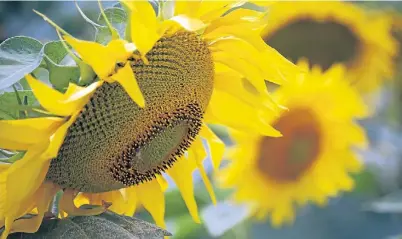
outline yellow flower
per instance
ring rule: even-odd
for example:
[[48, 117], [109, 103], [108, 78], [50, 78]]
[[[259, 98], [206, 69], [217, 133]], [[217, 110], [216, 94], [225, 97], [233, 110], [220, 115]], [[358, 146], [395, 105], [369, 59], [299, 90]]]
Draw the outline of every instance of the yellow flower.
[[[219, 166], [225, 146], [208, 127], [206, 123], [223, 124], [230, 127], [273, 136], [281, 135], [269, 125], [262, 116], [271, 114], [279, 108], [269, 96], [265, 86], [265, 79], [281, 84], [285, 76], [299, 71], [294, 65], [264, 43], [260, 36], [260, 31], [264, 25], [261, 20], [262, 13], [237, 7], [245, 2], [177, 1], [173, 10], [169, 4], [161, 5], [160, 15], [156, 16], [149, 2], [124, 2], [130, 11], [129, 27], [127, 31], [131, 38], [131, 42], [115, 39], [105, 46], [92, 42], [77, 40], [56, 26], [66, 40], [84, 61], [93, 68], [99, 80], [86, 87], [81, 87], [71, 84], [63, 95], [30, 76], [26, 76], [36, 98], [52, 117], [0, 121], [0, 148], [25, 151], [24, 157], [11, 165], [1, 166], [0, 179], [0, 227], [5, 225], [4, 239], [11, 232], [36, 232], [54, 193], [61, 189], [65, 190], [60, 201], [60, 215], [92, 215], [102, 213], [111, 201], [111, 210], [128, 215], [134, 214], [137, 205], [141, 205], [150, 212], [157, 224], [164, 227], [164, 190], [168, 186], [161, 172], [166, 172], [175, 181], [192, 216], [196, 222], [200, 221], [193, 191], [192, 174], [198, 168], [214, 203], [214, 192], [202, 164], [207, 155], [203, 145], [203, 139], [207, 142], [214, 169]], [[39, 215], [30, 219], [15, 220], [34, 209]], [[102, 205], [89, 210], [77, 208], [85, 203]], [[245, 82], [254, 87], [256, 92], [251, 93], [242, 87]], [[141, 107], [140, 92], [144, 97], [145, 106]]]
[[[343, 77], [344, 69], [337, 64], [323, 74], [319, 68], [313, 67], [312, 71], [295, 79], [291, 84], [283, 85], [274, 95], [280, 104], [288, 108], [278, 115], [266, 119], [284, 135], [280, 138], [275, 138], [233, 130], [231, 135], [237, 144], [229, 151], [230, 164], [220, 172], [219, 179], [222, 186], [235, 188], [234, 200], [249, 203], [253, 214], [258, 218], [263, 219], [269, 214], [273, 225], [278, 226], [287, 221], [291, 222], [294, 217], [294, 205], [303, 205], [310, 201], [321, 205], [326, 203], [328, 197], [332, 197], [343, 191], [348, 191], [353, 188], [354, 183], [349, 173], [357, 172], [363, 167], [352, 149], [356, 147], [366, 147], [366, 136], [362, 128], [355, 123], [353, 119], [367, 116], [367, 110], [357, 92], [347, 84]], [[308, 68], [306, 63], [303, 68]]]
[[319, 65], [325, 70], [335, 63], [343, 63], [347, 69], [347, 78], [363, 93], [372, 91], [379, 88], [384, 81], [392, 78], [394, 71], [394, 59], [397, 54], [397, 44], [391, 33], [392, 21], [391, 17], [385, 13], [374, 13], [370, 14], [352, 3], [331, 1], [319, 2], [283, 2], [272, 5], [266, 20], [268, 24], [262, 32], [262, 36], [266, 43], [278, 50], [283, 55], [294, 62], [306, 57], [312, 65]]

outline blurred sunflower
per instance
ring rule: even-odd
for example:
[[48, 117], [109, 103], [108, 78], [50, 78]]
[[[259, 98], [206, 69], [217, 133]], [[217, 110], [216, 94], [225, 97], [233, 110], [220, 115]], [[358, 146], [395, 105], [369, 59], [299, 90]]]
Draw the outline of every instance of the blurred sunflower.
[[[294, 216], [295, 204], [303, 205], [309, 201], [319, 204], [325, 204], [328, 197], [335, 196], [341, 191], [348, 191], [353, 188], [354, 183], [349, 173], [358, 172], [362, 166], [351, 147], [364, 147], [366, 143], [366, 137], [362, 128], [352, 121], [356, 118], [365, 117], [368, 111], [356, 91], [347, 84], [343, 77], [344, 68], [338, 64], [323, 73], [316, 66], [310, 72], [295, 79], [294, 84], [284, 85], [273, 95], [280, 104], [288, 108], [279, 115], [266, 119], [284, 135], [280, 138], [275, 138], [233, 130], [231, 135], [237, 144], [229, 151], [228, 157], [230, 161], [227, 168], [222, 169], [218, 177], [222, 186], [236, 189], [233, 200], [250, 203], [252, 212], [257, 218], [262, 219], [269, 214], [274, 227], [293, 220]], [[309, 68], [307, 64], [300, 64], [305, 69]]]
[[319, 65], [324, 71], [337, 62], [346, 65], [348, 79], [362, 92], [371, 92], [381, 86], [384, 80], [392, 78], [394, 69], [394, 59], [397, 54], [397, 44], [391, 33], [392, 22], [391, 17], [384, 13], [370, 14], [352, 3], [331, 1], [325, 2], [283, 2], [272, 5], [267, 16], [267, 26], [262, 32], [262, 36], [267, 44], [278, 50], [282, 55], [295, 62], [302, 58], [306, 58], [314, 65]]
[[[157, 16], [149, 2], [143, 1], [122, 2], [131, 14], [126, 32], [131, 42], [119, 38], [112, 28], [113, 40], [104, 46], [95, 42], [79, 40], [71, 36], [46, 17], [41, 15], [61, 32], [65, 41], [73, 47], [82, 61], [91, 66], [96, 74], [96, 81], [84, 88], [71, 83], [65, 93], [58, 92], [30, 75], [26, 76], [35, 96], [50, 117], [0, 121], [0, 148], [25, 151], [24, 157], [12, 164], [0, 164], [0, 227], [6, 225], [2, 238], [13, 232], [36, 232], [55, 193], [60, 189], [64, 191], [60, 204], [61, 215], [92, 215], [101, 213], [112, 203], [111, 210], [132, 216], [138, 203], [149, 211], [158, 225], [164, 227], [164, 215], [165, 205], [163, 192], [167, 186], [161, 172], [166, 172], [175, 181], [194, 220], [200, 222], [193, 194], [192, 173], [197, 167], [214, 202], [215, 198], [209, 179], [201, 163], [207, 155], [202, 140], [208, 141], [213, 167], [218, 168], [225, 147], [205, 123], [223, 124], [231, 127], [273, 136], [280, 134], [261, 118], [262, 112], [272, 113], [279, 108], [271, 99], [266, 89], [264, 79], [280, 83], [286, 75], [298, 71], [296, 67], [263, 42], [259, 34], [264, 25], [261, 12], [239, 8], [244, 2], [177, 1], [174, 6], [168, 2], [161, 2]], [[259, 91], [253, 95], [243, 88], [244, 78]], [[35, 218], [15, 220], [34, 209], [39, 213]], [[77, 208], [84, 203], [102, 205], [91, 209]]]

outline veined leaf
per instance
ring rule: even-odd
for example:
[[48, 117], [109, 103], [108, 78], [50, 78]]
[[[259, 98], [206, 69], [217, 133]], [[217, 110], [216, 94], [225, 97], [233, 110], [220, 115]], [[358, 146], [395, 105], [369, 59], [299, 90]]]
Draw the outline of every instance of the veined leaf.
[[11, 86], [21, 80], [24, 76], [24, 75], [29, 73], [36, 69], [41, 63], [43, 58], [43, 45], [38, 40], [28, 37], [20, 36], [16, 36], [18, 37], [13, 37], [6, 40], [0, 44], [0, 90], [7, 88]]
[[64, 47], [61, 41], [54, 41], [46, 43], [44, 47], [45, 59], [49, 73], [49, 80], [56, 90], [62, 91], [63, 93], [68, 86], [69, 82], [77, 83], [80, 76], [80, 71], [78, 66], [76, 66], [73, 60], [69, 61], [73, 64], [65, 63], [65, 59], [69, 57], [67, 51]]

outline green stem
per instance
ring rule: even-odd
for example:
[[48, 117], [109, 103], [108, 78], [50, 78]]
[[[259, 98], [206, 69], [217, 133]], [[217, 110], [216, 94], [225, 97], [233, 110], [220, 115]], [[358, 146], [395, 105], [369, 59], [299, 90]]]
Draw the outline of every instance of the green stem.
[[56, 28], [56, 30], [60, 31], [61, 32], [66, 35], [71, 35], [68, 33], [60, 27], [50, 19], [48, 17], [41, 13], [35, 10], [33, 10], [34, 12], [40, 16], [51, 25]]
[[[14, 84], [13, 86], [12, 86], [16, 95], [17, 101], [20, 106], [24, 105], [23, 104], [23, 102], [22, 101], [19, 93]], [[27, 116], [27, 112], [25, 111], [18, 111], [17, 116], [18, 118], [26, 118]], [[22, 113], [22, 117], [21, 116]]]
[[111, 24], [108, 19], [105, 13], [101, 4], [101, 1], [99, 0], [98, 1], [99, 8], [104, 19], [112, 35], [112, 39], [115, 40], [115, 39], [119, 39], [119, 36], [117, 32]]

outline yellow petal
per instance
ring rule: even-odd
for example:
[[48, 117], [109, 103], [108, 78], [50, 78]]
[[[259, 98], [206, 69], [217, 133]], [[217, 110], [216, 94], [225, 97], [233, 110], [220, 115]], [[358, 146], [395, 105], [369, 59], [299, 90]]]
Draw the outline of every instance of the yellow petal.
[[[0, 173], [1, 173], [7, 170], [11, 165], [12, 164], [4, 163], [0, 163]], [[1, 199], [1, 195], [0, 197]]]
[[40, 142], [44, 141], [48, 141], [52, 133], [65, 121], [63, 118], [51, 117], [45, 117], [43, 118], [36, 118], [16, 120], [0, 120], [0, 148], [14, 150], [26, 150], [30, 147]]
[[[5, 229], [3, 233], [1, 238], [7, 238], [8, 234], [14, 232], [26, 232], [31, 233], [36, 232], [40, 225], [42, 221], [43, 216], [55, 194], [59, 190], [58, 186], [52, 183], [45, 183], [40, 186], [31, 196], [27, 196], [23, 199], [17, 202], [16, 202], [8, 198], [12, 195], [8, 195], [6, 189], [1, 187], [5, 185], [6, 179], [5, 174], [0, 175], [0, 188], [5, 194], [0, 196], [1, 202], [3, 203], [8, 200], [13, 202], [12, 208], [10, 211], [8, 208], [4, 208], [4, 204], [0, 204], [0, 226], [1, 227], [5, 224]], [[20, 219], [14, 222], [14, 220], [21, 217], [27, 213], [33, 211], [34, 206], [38, 208], [34, 211], [38, 211], [38, 215], [32, 218], [28, 219]], [[2, 217], [5, 217], [5, 223], [1, 220]], [[3, 209], [7, 209], [8, 210], [3, 211]], [[8, 197], [2, 197], [6, 195]]]
[[66, 92], [65, 94], [65, 98], [67, 98], [59, 104], [63, 104], [65, 108], [70, 108], [73, 113], [77, 111], [80, 111], [84, 105], [88, 102], [90, 98], [97, 88], [101, 86], [103, 83], [103, 81], [97, 81], [86, 87], [80, 87], [70, 83], [69, 87]]
[[29, 149], [26, 153], [23, 158], [12, 164], [6, 171], [1, 174], [5, 181], [0, 182], [0, 187], [1, 191], [5, 192], [5, 198], [1, 198], [0, 205], [0, 212], [11, 215], [20, 216], [19, 214], [32, 210], [32, 197], [41, 185], [45, 178], [50, 162], [48, 161], [41, 160], [42, 154], [47, 145], [39, 145], [34, 148]]
[[220, 163], [223, 158], [225, 147], [224, 143], [210, 130], [208, 126], [204, 124], [200, 132], [200, 136], [206, 139], [209, 145], [210, 154], [213, 167], [216, 171], [219, 167]]
[[123, 0], [122, 2], [129, 8], [132, 13], [138, 15], [140, 19], [142, 19], [141, 23], [146, 24], [151, 28], [154, 29], [158, 28], [157, 27], [157, 21], [156, 14], [151, 4], [147, 1], [137, 1]]
[[134, 44], [126, 42], [126, 41], [121, 39], [117, 39], [109, 42], [106, 48], [109, 54], [109, 57], [113, 58], [117, 62], [126, 62], [129, 57], [130, 59], [130, 57], [136, 49]]
[[137, 193], [137, 189], [136, 185], [131, 187], [123, 189], [125, 190], [126, 199], [127, 203], [127, 207], [125, 213], [126, 216], [133, 216], [135, 213], [137, 207], [138, 201]]
[[107, 192], [108, 196], [109, 197], [105, 197], [104, 201], [112, 204], [108, 209], [118, 214], [124, 214], [127, 209], [127, 203], [124, 198], [122, 194], [117, 190], [118, 191]]
[[193, 172], [196, 167], [195, 161], [182, 157], [170, 168], [167, 172], [172, 178], [179, 189], [185, 203], [193, 219], [196, 223], [200, 223], [200, 219], [198, 213], [198, 209], [197, 204], [195, 200], [194, 193], [194, 189], [192, 177]]
[[205, 34], [203, 38], [208, 41], [213, 41], [220, 38], [225, 37], [236, 37], [244, 40], [252, 45], [260, 51], [264, 51], [267, 46], [267, 45], [263, 40], [260, 35], [260, 31], [258, 30], [252, 30], [248, 29], [240, 28], [236, 25], [225, 25], [227, 26], [222, 26], [215, 29], [210, 32]]
[[202, 179], [207, 190], [214, 205], [215, 203], [216, 205], [216, 198], [213, 187], [203, 166], [203, 161], [206, 156], [206, 154], [204, 148], [200, 139], [196, 140], [195, 140], [189, 151], [188, 158], [189, 156], [189, 160], [194, 160], [196, 163], [201, 175]]
[[114, 190], [116, 191], [112, 191], [101, 193], [80, 193], [75, 197], [74, 201], [74, 205], [78, 208], [83, 205], [86, 204], [94, 205], [98, 205], [102, 206], [105, 202], [113, 204], [108, 208], [108, 209], [118, 214], [124, 214], [127, 208], [127, 203], [120, 190]]
[[155, 11], [153, 9], [152, 5], [147, 1], [124, 1], [125, 4], [130, 8], [131, 12], [130, 16], [131, 32], [131, 40], [142, 55], [145, 56], [152, 48], [156, 42], [160, 38], [157, 27], [158, 27]]
[[[248, 80], [238, 73], [232, 70], [226, 66], [222, 64], [215, 64], [215, 72], [214, 85], [215, 89], [225, 92], [233, 96], [242, 101], [242, 102], [255, 108], [265, 109], [268, 111], [273, 111], [274, 115], [277, 112], [278, 105], [272, 98], [268, 92], [258, 93]], [[226, 87], [229, 83], [232, 87]]]
[[177, 22], [181, 27], [189, 31], [197, 31], [201, 29], [206, 27], [207, 25], [202, 22], [201, 20], [194, 18], [190, 18], [184, 15], [178, 15], [180, 16], [175, 16], [165, 22], [172, 21]]
[[270, 6], [275, 3], [279, 1], [273, 1], [257, 0], [252, 0], [248, 2], [253, 3], [260, 6], [266, 7]]
[[64, 124], [58, 128], [54, 134], [50, 137], [50, 142], [45, 152], [43, 152], [42, 158], [45, 160], [49, 160], [56, 157], [61, 146], [64, 141], [68, 128], [74, 123], [77, 117], [80, 112], [77, 112], [75, 115], [71, 116], [69, 120]]
[[82, 87], [77, 85], [70, 82], [67, 89], [65, 93], [64, 92], [65, 97], [70, 97], [70, 96], [75, 94], [85, 89], [85, 87]]
[[156, 179], [158, 182], [163, 192], [165, 192], [166, 191], [168, 187], [168, 183], [166, 179], [162, 176], [160, 175], [156, 175]]
[[246, 130], [252, 130], [261, 134], [274, 137], [278, 137], [281, 136], [281, 133], [273, 128], [266, 120], [268, 117], [266, 116], [267, 112], [261, 112], [260, 109], [256, 109], [245, 104], [243, 102], [227, 93], [218, 90], [214, 90], [211, 98], [210, 103], [205, 114], [205, 121], [208, 123], [225, 124], [231, 127]]
[[74, 199], [74, 205], [79, 208], [80, 207], [83, 205], [90, 204], [95, 204], [92, 199], [91, 196], [93, 194], [89, 193], [79, 193]]
[[229, 56], [238, 57], [244, 60], [249, 64], [254, 66], [258, 68], [261, 73], [261, 77], [266, 80], [270, 81], [277, 84], [281, 84], [285, 79], [283, 75], [280, 72], [277, 66], [277, 62], [287, 62], [290, 67], [294, 65], [276, 52], [277, 51], [273, 50], [271, 52], [269, 48], [262, 52], [258, 51], [255, 47], [250, 44], [242, 39], [238, 38], [222, 38], [212, 43], [210, 48], [213, 52], [215, 51], [230, 52]]
[[231, 1], [202, 1], [200, 5], [200, 7], [198, 11], [198, 15], [200, 19], [206, 22], [216, 19], [220, 17], [229, 9], [231, 5]]
[[[118, 190], [114, 191], [112, 191], [103, 193], [100, 195], [100, 199], [108, 203], [110, 203], [112, 204], [108, 209], [118, 214], [124, 214], [127, 208], [127, 203], [121, 192]], [[102, 201], [99, 202], [102, 203]]]
[[80, 55], [81, 59], [91, 66], [97, 75], [102, 79], [106, 78], [110, 74], [112, 73], [115, 67], [116, 62], [113, 58], [108, 55], [109, 52], [106, 47], [96, 42], [79, 40], [70, 36], [66, 35], [65, 34], [64, 38], [77, 52]]
[[230, 12], [219, 18], [215, 19], [211, 25], [205, 30], [204, 34], [207, 34], [215, 30], [219, 29], [219, 27], [230, 25], [234, 25], [240, 27], [240, 25], [244, 24], [244, 28], [252, 29], [257, 28], [261, 26], [263, 26], [264, 22], [259, 20], [259, 18], [264, 14], [261, 12], [249, 9], [241, 8], [239, 8], [235, 10]]
[[82, 59], [84, 61], [91, 66], [97, 75], [102, 79], [108, 77], [114, 70], [117, 62], [124, 61], [134, 52], [125, 46], [126, 42], [120, 39], [112, 40], [106, 47], [98, 43], [90, 41], [85, 41], [77, 39], [65, 34], [64, 39], [75, 49]]
[[175, 4], [175, 15], [186, 15], [190, 17], [194, 18], [197, 16], [198, 10], [201, 4], [201, 1], [199, 0], [196, 0], [192, 1], [176, 1]]
[[[30, 85], [35, 96], [43, 107], [50, 112], [57, 115], [66, 116], [72, 115], [75, 112], [79, 111], [83, 105], [84, 105], [95, 90], [98, 87], [103, 83], [100, 82], [96, 82], [87, 87], [83, 88], [74, 87], [70, 84], [69, 88], [73, 87], [73, 88], [66, 91], [69, 93], [63, 94], [51, 88], [42, 82], [34, 78], [30, 75], [26, 75], [26, 79]], [[79, 89], [83, 89], [79, 91]]]
[[144, 207], [152, 216], [157, 225], [163, 228], [166, 228], [164, 217], [165, 211], [165, 200], [164, 195], [159, 184], [156, 179], [151, 181], [141, 184], [137, 186], [137, 195], [140, 202]]
[[224, 52], [213, 52], [213, 55], [214, 61], [223, 64], [227, 66], [233, 70], [240, 73], [241, 74], [256, 88], [259, 93], [264, 94], [267, 92], [264, 76], [260, 70], [255, 66], [250, 64], [245, 60], [240, 58], [234, 57], [232, 57]]
[[91, 209], [79, 208], [74, 204], [74, 200], [76, 196], [76, 191], [73, 189], [66, 188], [68, 189], [64, 189], [64, 191], [62, 197], [60, 198], [59, 205], [60, 210], [72, 216], [91, 216], [98, 215], [106, 211], [106, 209], [103, 205], [92, 208]]
[[127, 93], [132, 99], [135, 102], [142, 108], [145, 106], [145, 100], [138, 85], [138, 84], [132, 69], [130, 66], [130, 64], [126, 64], [123, 68], [119, 69], [116, 74], [114, 74], [111, 78], [116, 81], [120, 83], [120, 85], [124, 88]]
[[38, 213], [37, 215], [31, 218], [27, 219], [20, 219], [15, 221], [10, 232], [13, 233], [17, 232], [32, 233], [36, 233], [39, 228], [42, 222], [44, 215], [47, 211], [52, 200], [56, 192], [60, 190], [60, 187], [50, 182], [44, 182], [38, 190], [34, 198]]
[[45, 109], [51, 113], [58, 115], [65, 116], [69, 115], [73, 112], [72, 111], [71, 109], [66, 108], [58, 102], [62, 102], [65, 98], [63, 94], [54, 89], [53, 89], [44, 83], [36, 79], [29, 74], [25, 76], [36, 98], [39, 102]]

